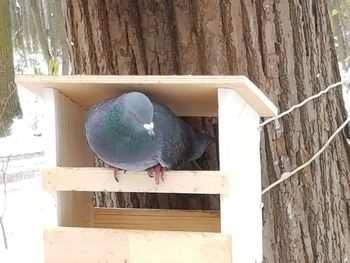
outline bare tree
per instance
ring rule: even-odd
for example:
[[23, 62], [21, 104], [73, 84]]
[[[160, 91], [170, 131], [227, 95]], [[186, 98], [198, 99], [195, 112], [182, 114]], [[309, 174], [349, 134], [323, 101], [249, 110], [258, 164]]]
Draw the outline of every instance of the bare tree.
[[42, 74], [40, 66], [41, 61], [38, 57], [38, 54], [42, 54], [44, 61], [46, 62], [49, 74], [57, 74], [59, 64], [62, 64], [62, 74], [69, 74], [70, 62], [67, 39], [64, 24], [61, 4], [59, 0], [32, 0], [28, 1], [20, 0], [15, 0], [11, 2], [12, 19], [14, 26], [13, 31], [15, 52], [20, 59], [15, 71], [21, 73], [24, 68], [32, 67], [35, 74]]
[[338, 59], [342, 66], [342, 68], [346, 71], [348, 70], [350, 61], [350, 39], [348, 36], [350, 33], [350, 28], [349, 24], [350, 20], [350, 2], [342, 0], [331, 0], [329, 4], [330, 4], [330, 12], [333, 31], [335, 38], [336, 47]]
[[0, 52], [0, 120], [0, 137], [6, 136], [10, 134], [10, 129], [14, 118], [20, 118], [22, 114], [19, 102], [15, 83], [14, 82], [14, 73], [13, 56], [12, 49], [11, 26], [11, 21], [9, 1], [7, 0], [1, 0], [0, 3]]
[[50, 4], [49, 5], [50, 14], [48, 15], [49, 23], [49, 36], [51, 40], [51, 45], [52, 53], [55, 58], [61, 58], [62, 66], [62, 74], [65, 75], [69, 74], [69, 67], [70, 63], [69, 50], [67, 39], [66, 31], [64, 26], [64, 22], [62, 10], [61, 1], [59, 0], [54, 0], [50, 1], [46, 1]]
[[32, 16], [31, 16], [34, 22], [36, 28], [37, 36], [39, 40], [41, 46], [41, 50], [48, 67], [48, 71], [50, 71], [49, 66], [49, 62], [52, 58], [51, 53], [49, 48], [48, 39], [45, 33], [45, 27], [41, 17], [42, 17], [38, 7], [37, 2], [36, 0], [31, 0], [31, 12]]

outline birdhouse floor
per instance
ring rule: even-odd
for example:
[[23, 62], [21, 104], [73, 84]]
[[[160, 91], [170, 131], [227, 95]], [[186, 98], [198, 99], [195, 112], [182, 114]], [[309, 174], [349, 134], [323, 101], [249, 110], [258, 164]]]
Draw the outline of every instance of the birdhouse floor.
[[119, 208], [93, 208], [93, 217], [92, 221], [93, 227], [102, 228], [124, 229], [145, 230], [176, 231], [205, 232], [213, 232], [220, 233], [220, 214], [218, 211], [188, 210], [152, 209], [141, 209]]

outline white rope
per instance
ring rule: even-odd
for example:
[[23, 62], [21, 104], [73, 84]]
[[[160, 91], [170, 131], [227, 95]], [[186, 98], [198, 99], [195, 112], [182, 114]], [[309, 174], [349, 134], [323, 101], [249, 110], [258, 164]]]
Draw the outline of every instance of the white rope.
[[350, 116], [348, 116], [348, 117], [344, 122], [332, 135], [318, 152], [313, 156], [306, 162], [292, 171], [290, 172], [285, 172], [281, 175], [280, 179], [276, 181], [267, 187], [262, 191], [262, 195], [263, 195], [270, 190], [296, 173], [308, 165], [322, 153], [334, 138], [350, 121]]
[[293, 106], [289, 109], [286, 111], [285, 111], [274, 117], [272, 117], [266, 120], [260, 124], [258, 128], [260, 130], [267, 124], [275, 120], [280, 118], [289, 113], [293, 111], [293, 110], [302, 106], [311, 100], [321, 96], [321, 95], [326, 93], [333, 88], [337, 87], [346, 83], [348, 81], [342, 81], [330, 85], [324, 90], [323, 90], [316, 94], [306, 99], [300, 103]]

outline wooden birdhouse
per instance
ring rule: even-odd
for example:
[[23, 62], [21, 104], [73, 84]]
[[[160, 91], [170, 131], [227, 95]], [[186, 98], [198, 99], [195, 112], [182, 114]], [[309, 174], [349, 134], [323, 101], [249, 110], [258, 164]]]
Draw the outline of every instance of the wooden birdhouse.
[[[243, 76], [80, 76], [34, 77], [22, 76], [17, 78], [17, 83], [31, 90], [42, 97], [45, 103], [46, 136], [46, 168], [42, 169], [42, 184], [44, 189], [57, 192], [57, 206], [58, 226], [44, 231], [45, 262], [118, 262], [129, 263], [160, 262], [188, 262], [192, 263], [217, 262], [223, 263], [234, 262], [245, 263], [262, 261], [262, 211], [261, 200], [260, 133], [258, 129], [260, 117], [273, 116], [277, 114], [277, 109], [269, 100], [250, 80]], [[119, 182], [114, 181], [114, 170], [105, 168], [94, 168], [93, 155], [86, 142], [84, 132], [84, 119], [88, 108], [101, 100], [119, 95], [132, 90], [142, 91], [154, 100], [164, 103], [177, 114], [181, 116], [218, 116], [219, 130], [219, 145], [220, 171], [167, 171], [165, 181], [158, 185], [143, 172], [129, 172], [119, 175]], [[93, 191], [176, 193], [211, 194], [221, 194], [220, 213], [178, 210], [97, 209], [93, 207]]]

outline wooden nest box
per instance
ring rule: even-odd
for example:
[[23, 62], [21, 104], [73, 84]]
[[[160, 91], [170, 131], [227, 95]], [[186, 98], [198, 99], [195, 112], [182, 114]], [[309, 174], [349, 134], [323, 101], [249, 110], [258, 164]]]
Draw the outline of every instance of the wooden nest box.
[[[44, 234], [45, 262], [118, 262], [129, 263], [160, 262], [186, 262], [193, 263], [218, 262], [223, 263], [234, 262], [245, 263], [262, 262], [262, 222], [260, 154], [259, 149], [260, 133], [258, 129], [260, 116], [275, 116], [278, 110], [250, 80], [242, 76], [85, 76], [32, 77], [24, 76], [17, 77], [17, 83], [39, 94], [45, 102], [47, 168], [42, 170], [42, 185], [47, 191], [57, 191], [58, 227], [47, 229]], [[94, 168], [93, 155], [86, 142], [84, 132], [84, 120], [87, 109], [100, 100], [118, 95], [131, 90], [143, 92], [155, 100], [166, 104], [179, 116], [218, 116], [219, 126], [219, 145], [220, 171], [167, 171], [165, 181], [158, 185], [143, 172], [128, 172], [119, 176], [119, 182], [114, 181], [113, 170], [105, 168]], [[92, 199], [94, 191], [221, 194], [221, 213], [202, 211], [130, 209], [102, 209], [94, 208]]]

